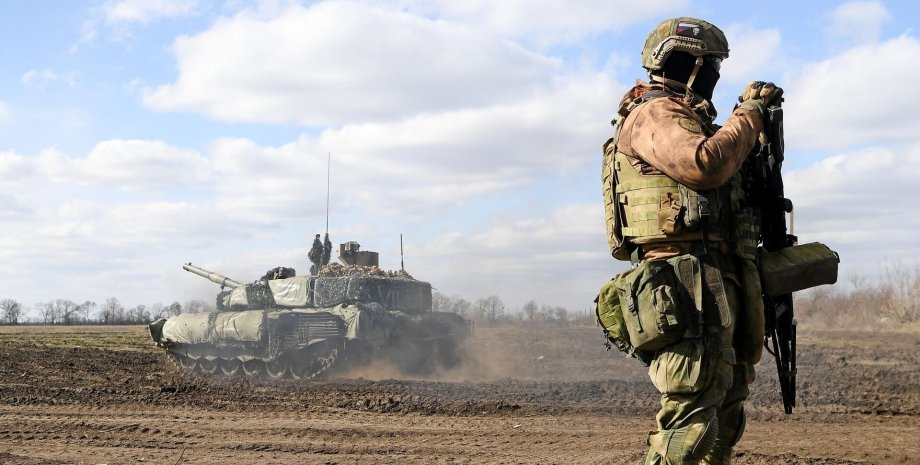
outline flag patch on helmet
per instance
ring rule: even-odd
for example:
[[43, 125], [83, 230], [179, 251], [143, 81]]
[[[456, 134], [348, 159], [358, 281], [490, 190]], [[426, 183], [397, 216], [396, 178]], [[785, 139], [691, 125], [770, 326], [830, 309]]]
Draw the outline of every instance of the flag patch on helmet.
[[699, 25], [690, 23], [679, 23], [676, 28], [676, 34], [680, 36], [695, 37], [699, 36], [701, 29]]

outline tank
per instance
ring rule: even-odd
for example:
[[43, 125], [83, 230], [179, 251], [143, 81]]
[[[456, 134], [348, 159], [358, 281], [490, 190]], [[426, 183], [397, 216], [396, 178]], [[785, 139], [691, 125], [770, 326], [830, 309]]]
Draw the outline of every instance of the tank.
[[293, 269], [281, 267], [270, 270], [259, 280], [245, 284], [187, 262], [182, 268], [220, 285], [215, 312], [182, 314], [157, 320], [149, 325], [150, 337], [185, 372], [229, 377], [248, 376], [255, 377], [309, 379], [327, 375], [330, 369], [388, 362], [408, 374], [425, 374], [438, 367], [450, 368], [461, 361], [464, 341], [471, 332], [471, 323], [456, 314], [431, 311], [432, 293], [430, 283], [415, 279], [403, 270], [387, 271], [379, 269], [377, 252], [361, 251], [358, 242], [347, 242], [339, 247], [339, 263], [326, 264], [316, 275], [297, 276]]

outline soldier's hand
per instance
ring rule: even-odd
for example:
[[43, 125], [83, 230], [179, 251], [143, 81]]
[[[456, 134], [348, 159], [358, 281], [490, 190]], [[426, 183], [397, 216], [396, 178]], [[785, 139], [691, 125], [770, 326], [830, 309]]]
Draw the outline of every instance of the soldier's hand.
[[760, 100], [764, 105], [768, 105], [772, 103], [779, 104], [782, 102], [783, 89], [770, 82], [758, 81], [752, 81], [746, 85], [738, 99], [740, 103], [744, 103], [750, 100]]

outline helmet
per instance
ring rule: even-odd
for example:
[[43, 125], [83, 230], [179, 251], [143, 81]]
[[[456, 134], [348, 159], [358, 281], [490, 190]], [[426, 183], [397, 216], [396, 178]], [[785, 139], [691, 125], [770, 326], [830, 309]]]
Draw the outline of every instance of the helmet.
[[729, 52], [727, 40], [723, 32], [711, 23], [700, 19], [689, 17], [680, 17], [663, 21], [649, 34], [642, 52], [642, 66], [651, 72], [661, 70], [668, 57], [675, 51], [686, 52], [697, 57], [712, 56], [722, 59], [728, 58]]

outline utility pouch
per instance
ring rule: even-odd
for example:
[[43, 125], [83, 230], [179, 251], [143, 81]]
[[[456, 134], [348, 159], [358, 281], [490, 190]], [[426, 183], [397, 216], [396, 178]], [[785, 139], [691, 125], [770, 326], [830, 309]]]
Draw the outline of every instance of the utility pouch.
[[659, 207], [657, 215], [658, 225], [659, 230], [662, 234], [669, 235], [676, 235], [681, 229], [680, 219], [682, 215], [683, 208], [679, 197], [669, 192], [660, 194], [659, 203]]
[[638, 351], [632, 346], [623, 316], [620, 298], [621, 291], [617, 285], [621, 275], [608, 281], [602, 286], [596, 299], [596, 316], [598, 325], [602, 328], [605, 338], [612, 346], [632, 357], [636, 358], [648, 365], [652, 358], [652, 353]]
[[687, 316], [683, 314], [686, 307], [685, 300], [669, 260], [647, 260], [642, 262], [635, 268], [617, 278], [624, 325], [629, 336], [630, 343], [635, 349], [645, 351], [657, 351], [674, 343], [685, 337], [687, 325]]
[[[682, 217], [683, 224], [687, 229], [694, 230], [702, 225], [703, 217], [703, 213], [704, 209], [708, 215], [706, 219], [710, 224], [718, 224], [721, 219], [721, 201], [717, 191], [713, 190], [704, 192], [696, 192], [681, 184], [678, 186], [681, 204], [685, 207], [684, 213]], [[701, 210], [701, 204], [707, 206]]]
[[[675, 257], [667, 260], [672, 264], [679, 282], [684, 289], [686, 295], [692, 296], [693, 305], [696, 310], [697, 325], [687, 329], [699, 331], [703, 326], [718, 324], [726, 328], [730, 327], [733, 321], [732, 312], [726, 292], [722, 271], [729, 269], [726, 257], [720, 254], [711, 253], [706, 255], [687, 254]], [[704, 313], [708, 307], [711, 316], [707, 319]]]
[[629, 342], [629, 336], [626, 330], [621, 308], [620, 301], [619, 290], [616, 286], [616, 278], [608, 281], [602, 286], [596, 299], [596, 314], [597, 322], [601, 327], [606, 338], [620, 350], [628, 353], [631, 346]]
[[823, 244], [815, 242], [807, 244], [783, 248], [775, 251], [761, 253], [760, 259], [760, 270], [763, 293], [769, 296], [778, 296], [826, 284], [834, 284], [837, 280], [839, 259], [839, 255]]
[[734, 216], [734, 247], [735, 255], [744, 260], [752, 261], [756, 259], [760, 232], [760, 217], [759, 210], [751, 208], [742, 208]]

